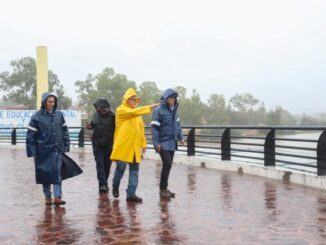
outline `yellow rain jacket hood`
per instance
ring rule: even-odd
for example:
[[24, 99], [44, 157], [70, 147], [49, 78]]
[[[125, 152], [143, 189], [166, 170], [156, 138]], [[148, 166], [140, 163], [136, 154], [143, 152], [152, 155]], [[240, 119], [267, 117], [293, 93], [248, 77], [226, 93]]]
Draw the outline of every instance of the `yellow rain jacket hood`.
[[[132, 108], [128, 105], [127, 100], [133, 96], [137, 96], [136, 92], [133, 88], [129, 88], [124, 94], [122, 104], [117, 108], [115, 121], [116, 125], [113, 148], [111, 156], [111, 161], [122, 161], [130, 163], [135, 162], [140, 163], [141, 159], [141, 149], [146, 147], [146, 140], [144, 132], [144, 123], [141, 117], [143, 115], [151, 113], [151, 109], [149, 105], [140, 107]], [[140, 98], [138, 102], [139, 104]]]

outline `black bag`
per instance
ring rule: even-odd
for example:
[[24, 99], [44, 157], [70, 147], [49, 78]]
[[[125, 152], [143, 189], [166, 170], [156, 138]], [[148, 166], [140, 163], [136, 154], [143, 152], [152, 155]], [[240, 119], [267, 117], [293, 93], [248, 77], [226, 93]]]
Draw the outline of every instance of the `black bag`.
[[77, 176], [83, 172], [82, 170], [75, 161], [64, 153], [62, 155], [62, 165], [61, 172], [62, 180]]

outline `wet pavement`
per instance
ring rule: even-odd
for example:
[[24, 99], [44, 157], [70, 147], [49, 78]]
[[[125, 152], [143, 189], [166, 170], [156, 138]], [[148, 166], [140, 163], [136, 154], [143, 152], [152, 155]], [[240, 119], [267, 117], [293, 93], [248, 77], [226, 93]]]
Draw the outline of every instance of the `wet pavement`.
[[[174, 164], [172, 169], [169, 185], [170, 189], [176, 192], [176, 198], [171, 200], [159, 200], [158, 187], [161, 165], [159, 161], [145, 160], [140, 165], [140, 179], [137, 194], [143, 198], [143, 204], [130, 204], [126, 202], [125, 190], [127, 186], [128, 173], [127, 170], [120, 188], [120, 199], [114, 199], [111, 193], [99, 195], [97, 185], [93, 155], [87, 152], [73, 152], [68, 155], [76, 160], [84, 171], [82, 175], [63, 182], [63, 197], [67, 204], [61, 207], [45, 206], [41, 186], [35, 184], [33, 160], [26, 158], [24, 149], [13, 149], [0, 149], [1, 162], [0, 167], [0, 244], [206, 244], [291, 244], [295, 245], [312, 244], [326, 244], [326, 195], [325, 191], [253, 176]], [[115, 166], [113, 162], [112, 173]]]

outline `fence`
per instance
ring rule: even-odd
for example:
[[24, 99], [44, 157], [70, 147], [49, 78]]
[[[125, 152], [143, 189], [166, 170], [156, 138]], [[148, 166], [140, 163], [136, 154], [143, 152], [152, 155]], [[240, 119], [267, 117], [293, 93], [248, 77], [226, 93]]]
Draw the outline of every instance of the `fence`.
[[[245, 161], [272, 167], [278, 166], [310, 172], [319, 175], [326, 175], [326, 127], [294, 127], [280, 126], [276, 127], [242, 126], [184, 126], [183, 131], [185, 138], [186, 146], [179, 146], [178, 150], [180, 154], [186, 154], [189, 156], [201, 156], [219, 158], [222, 160], [228, 160]], [[25, 143], [26, 128], [0, 128], [0, 143], [15, 144]], [[80, 147], [87, 145], [91, 145], [91, 137], [92, 131], [79, 127], [69, 127], [71, 143]], [[149, 126], [145, 128], [145, 134], [148, 142], [149, 148], [153, 148]]]

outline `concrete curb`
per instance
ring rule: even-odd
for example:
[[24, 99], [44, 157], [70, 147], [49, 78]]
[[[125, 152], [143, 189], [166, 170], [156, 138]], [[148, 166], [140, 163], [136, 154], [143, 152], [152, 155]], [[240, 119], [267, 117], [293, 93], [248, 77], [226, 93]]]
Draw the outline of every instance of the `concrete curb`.
[[[267, 167], [255, 164], [249, 163], [230, 161], [222, 161], [219, 159], [215, 159], [196, 156], [195, 157], [175, 154], [174, 163], [181, 164], [198, 167], [207, 168], [226, 171], [237, 172], [240, 174], [247, 174], [269, 178], [302, 185], [326, 190], [326, 176], [318, 176], [312, 173], [302, 172], [285, 168], [279, 167]], [[155, 160], [160, 160], [159, 155], [152, 151], [148, 151], [146, 154], [146, 159]]]

